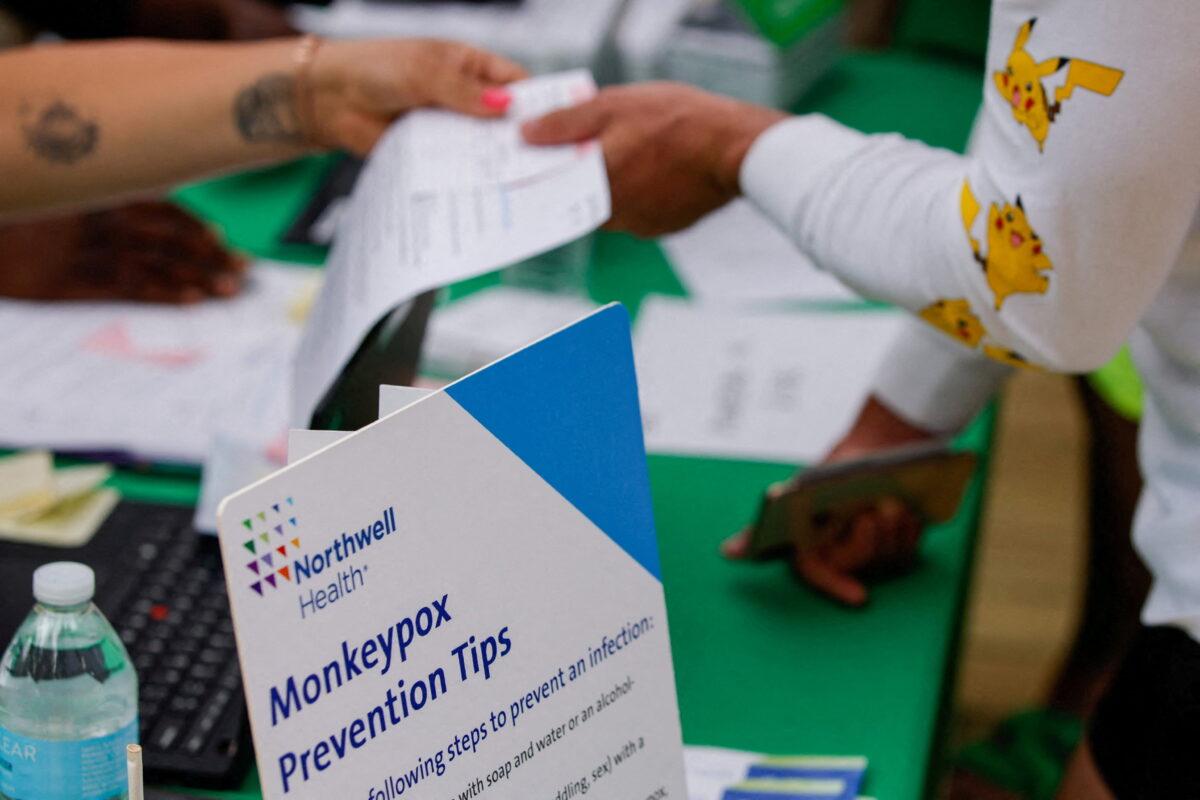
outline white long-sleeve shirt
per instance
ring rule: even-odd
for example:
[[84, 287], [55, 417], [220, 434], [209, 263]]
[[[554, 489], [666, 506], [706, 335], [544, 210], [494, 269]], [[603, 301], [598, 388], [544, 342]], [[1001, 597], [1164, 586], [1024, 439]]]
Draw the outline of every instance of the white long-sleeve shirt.
[[1077, 373], [1100, 367], [1129, 339], [1147, 390], [1139, 451], [1146, 483], [1135, 524], [1135, 542], [1156, 579], [1143, 616], [1147, 624], [1178, 624], [1200, 641], [1200, 236], [1189, 245], [1189, 233], [1200, 216], [1200, 3], [1194, 0], [997, 0], [993, 7], [982, 108], [971, 150], [965, 157], [893, 136], [866, 136], [819, 116], [796, 117], [772, 127], [754, 144], [741, 170], [744, 192], [821, 265], [861, 293], [908, 308], [923, 320], [897, 346], [876, 384], [883, 401], [914, 423], [936, 430], [954, 430], [977, 412], [1014, 364]]

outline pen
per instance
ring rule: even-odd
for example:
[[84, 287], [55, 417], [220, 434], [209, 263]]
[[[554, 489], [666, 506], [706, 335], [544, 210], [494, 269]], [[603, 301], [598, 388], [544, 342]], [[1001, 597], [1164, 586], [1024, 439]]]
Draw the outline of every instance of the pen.
[[136, 744], [129, 744], [127, 748], [128, 794], [128, 800], [144, 800], [144, 794], [142, 760], [142, 748]]

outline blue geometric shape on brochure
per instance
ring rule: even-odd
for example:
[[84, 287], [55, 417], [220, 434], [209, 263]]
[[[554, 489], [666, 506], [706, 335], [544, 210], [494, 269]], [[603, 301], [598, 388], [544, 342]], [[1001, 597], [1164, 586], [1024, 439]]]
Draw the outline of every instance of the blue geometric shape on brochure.
[[624, 307], [613, 303], [584, 319], [446, 388], [447, 394], [660, 582], [661, 572], [655, 529], [628, 315]]

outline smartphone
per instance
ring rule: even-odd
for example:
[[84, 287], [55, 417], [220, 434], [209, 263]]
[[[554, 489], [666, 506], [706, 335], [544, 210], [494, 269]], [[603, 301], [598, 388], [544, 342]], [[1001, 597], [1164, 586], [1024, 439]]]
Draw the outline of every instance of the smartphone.
[[807, 469], [788, 481], [772, 485], [765, 494], [757, 518], [750, 531], [748, 557], [759, 560], [785, 557], [795, 548], [815, 547], [859, 513], [885, 497], [893, 497], [904, 503], [918, 515], [922, 525], [948, 521], [956, 512], [978, 461], [973, 453], [954, 450], [947, 440], [889, 449], [861, 459], [833, 463]]

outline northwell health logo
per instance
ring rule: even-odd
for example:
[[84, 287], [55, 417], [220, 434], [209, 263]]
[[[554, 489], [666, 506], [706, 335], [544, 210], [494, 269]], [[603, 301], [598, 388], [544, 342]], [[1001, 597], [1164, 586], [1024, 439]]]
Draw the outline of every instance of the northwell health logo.
[[365, 586], [369, 566], [365, 563], [346, 563], [356, 559], [368, 548], [397, 532], [395, 506], [386, 507], [376, 518], [364, 524], [358, 519], [359, 527], [344, 531], [329, 541], [323, 550], [310, 550], [302, 553], [299, 525], [294, 498], [287, 497], [265, 510], [243, 520], [242, 524], [252, 536], [242, 544], [254, 558], [245, 566], [254, 574], [249, 588], [262, 598], [270, 590], [293, 586], [298, 591], [299, 615], [303, 620]]
[[242, 524], [253, 536], [242, 544], [254, 558], [246, 566], [255, 576], [249, 586], [258, 596], [263, 596], [266, 590], [279, 588], [283, 583], [293, 581], [292, 571], [288, 564], [289, 555], [299, 551], [301, 542], [297, 534], [298, 522], [294, 508], [294, 498], [288, 497], [282, 501], [272, 504], [269, 508], [243, 520]]

